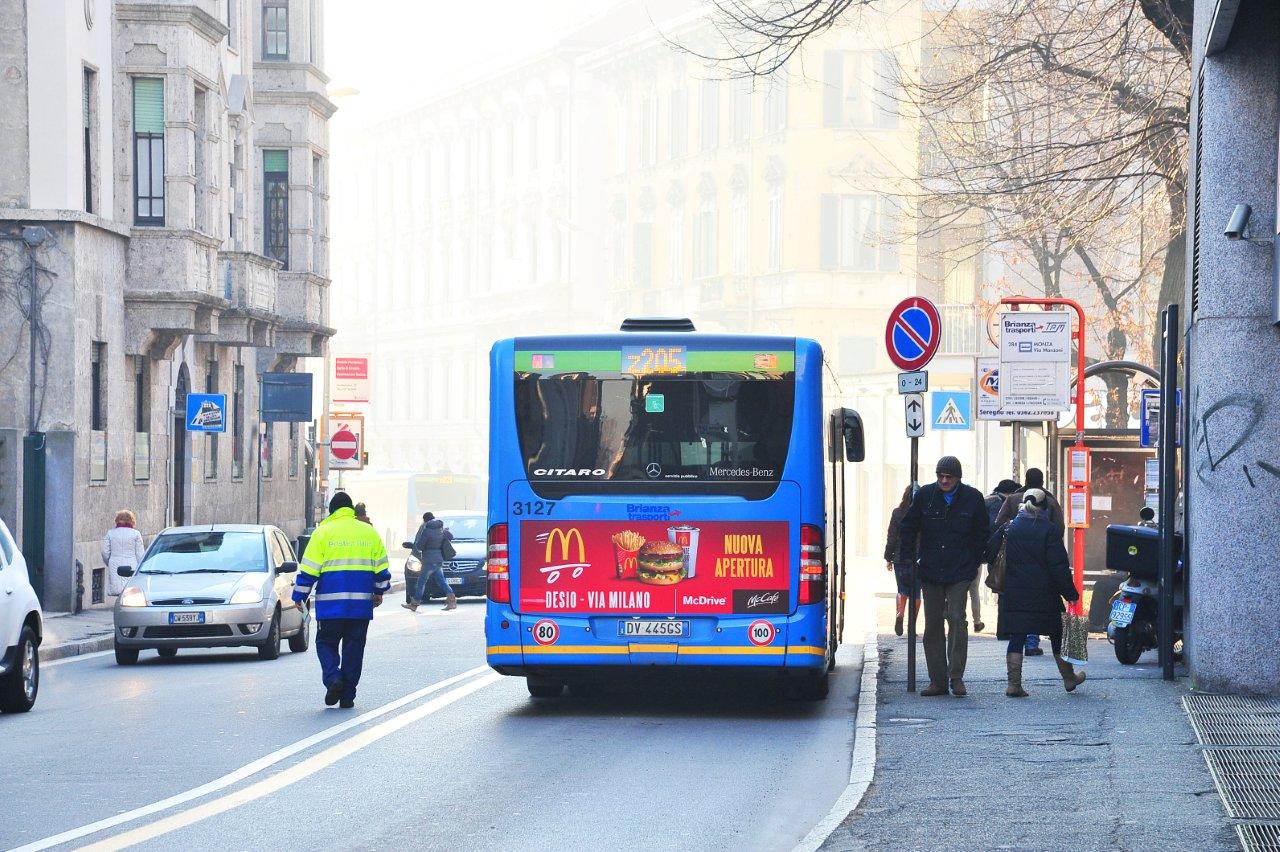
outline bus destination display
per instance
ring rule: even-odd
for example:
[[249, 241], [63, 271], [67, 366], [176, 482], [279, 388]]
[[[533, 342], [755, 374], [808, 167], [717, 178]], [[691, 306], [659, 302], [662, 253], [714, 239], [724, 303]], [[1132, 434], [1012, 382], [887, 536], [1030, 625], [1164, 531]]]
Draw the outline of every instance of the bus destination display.
[[633, 375], [672, 375], [687, 372], [687, 354], [685, 346], [623, 346], [622, 351], [622, 372]]

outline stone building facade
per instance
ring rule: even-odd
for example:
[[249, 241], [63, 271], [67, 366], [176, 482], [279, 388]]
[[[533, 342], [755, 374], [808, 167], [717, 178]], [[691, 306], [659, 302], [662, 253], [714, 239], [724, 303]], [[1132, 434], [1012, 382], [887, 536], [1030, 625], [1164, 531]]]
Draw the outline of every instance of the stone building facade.
[[[42, 590], [45, 607], [57, 610], [100, 602], [99, 541], [119, 508], [133, 509], [145, 537], [176, 523], [254, 521], [259, 471], [263, 478], [261, 518], [296, 535], [305, 525], [309, 424], [270, 424], [258, 448], [260, 373], [302, 371], [323, 355], [328, 337], [327, 123], [334, 110], [325, 93], [320, 0], [47, 0], [0, 0], [0, 102], [7, 108], [0, 138], [0, 339], [8, 341], [0, 368], [0, 515], [15, 532], [23, 529], [23, 436], [30, 431], [46, 436]], [[185, 396], [202, 391], [227, 394], [227, 432], [219, 435], [194, 435], [185, 429]], [[37, 342], [34, 422], [28, 421], [28, 344], [33, 325]], [[33, 262], [39, 287], [34, 324], [26, 311]]]
[[[1189, 202], [1187, 292], [1182, 307], [1185, 330], [1184, 356], [1190, 385], [1184, 389], [1184, 477], [1190, 572], [1189, 657], [1197, 689], [1280, 695], [1280, 656], [1273, 651], [1280, 638], [1280, 572], [1275, 555], [1280, 548], [1280, 340], [1280, 285], [1277, 216], [1280, 104], [1280, 7], [1265, 0], [1197, 0], [1195, 6], [1192, 71], [1193, 84]], [[1238, 204], [1250, 205], [1252, 213], [1242, 239], [1229, 239], [1223, 232]]]

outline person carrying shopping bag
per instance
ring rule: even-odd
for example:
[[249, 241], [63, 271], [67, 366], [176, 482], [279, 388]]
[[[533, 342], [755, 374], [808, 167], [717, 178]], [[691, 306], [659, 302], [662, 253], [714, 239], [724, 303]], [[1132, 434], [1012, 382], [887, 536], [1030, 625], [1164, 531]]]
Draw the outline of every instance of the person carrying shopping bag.
[[988, 559], [994, 559], [1002, 543], [1005, 549], [1005, 571], [998, 609], [997, 638], [1007, 641], [1007, 697], [1028, 697], [1022, 683], [1022, 667], [1027, 636], [1033, 634], [1049, 636], [1058, 669], [1067, 692], [1075, 690], [1085, 679], [1084, 672], [1077, 672], [1062, 656], [1064, 601], [1076, 601], [1079, 595], [1073, 580], [1066, 551], [1061, 536], [1048, 516], [1050, 504], [1045, 491], [1032, 487], [1025, 492], [1021, 509], [1011, 521], [992, 534], [987, 551]]

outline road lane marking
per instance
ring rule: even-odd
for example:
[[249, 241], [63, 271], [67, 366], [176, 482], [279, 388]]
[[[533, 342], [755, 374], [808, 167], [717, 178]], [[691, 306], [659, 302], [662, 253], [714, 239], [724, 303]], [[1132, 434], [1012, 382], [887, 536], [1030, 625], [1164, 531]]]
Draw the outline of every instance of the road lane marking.
[[180, 805], [240, 782], [298, 753], [351, 729], [394, 711], [421, 698], [489, 670], [489, 666], [483, 665], [435, 683], [341, 723], [322, 730], [290, 745], [284, 747], [203, 785], [150, 804], [33, 842], [15, 849], [11, 852], [36, 852], [79, 839]]
[[864, 654], [855, 726], [854, 747], [849, 782], [828, 813], [794, 848], [791, 852], [815, 852], [860, 804], [873, 779], [876, 761], [876, 708], [879, 661], [877, 629], [867, 632], [864, 642]]
[[177, 813], [154, 822], [81, 848], [85, 852], [113, 852], [146, 842], [270, 795], [307, 778], [341, 760], [407, 726], [437, 712], [501, 679], [496, 672], [466, 683], [415, 708], [370, 728], [270, 777], [211, 801]]
[[65, 664], [109, 656], [114, 655], [114, 650], [108, 650], [60, 658], [55, 660], [40, 662], [40, 669], [46, 669]]

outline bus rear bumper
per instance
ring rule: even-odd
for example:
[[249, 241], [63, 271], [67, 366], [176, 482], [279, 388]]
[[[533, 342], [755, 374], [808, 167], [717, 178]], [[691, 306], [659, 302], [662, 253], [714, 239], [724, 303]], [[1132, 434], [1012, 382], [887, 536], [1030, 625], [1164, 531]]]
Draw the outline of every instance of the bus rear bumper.
[[[782, 669], [811, 673], [827, 666], [826, 623], [822, 605], [802, 606], [792, 615], [758, 616], [692, 616], [682, 619], [692, 623], [689, 637], [679, 639], [623, 637], [617, 636], [618, 615], [520, 615], [504, 605], [490, 604], [486, 622], [486, 648], [488, 664], [500, 673], [515, 676], [551, 673], [569, 674], [571, 669], [591, 670], [606, 667], [640, 667]], [[772, 627], [772, 636], [767, 639], [751, 630], [764, 622]], [[539, 632], [542, 642], [534, 638], [537, 625], [545, 624]]]

